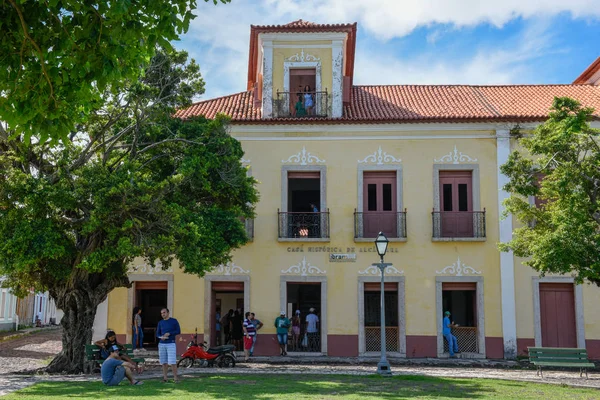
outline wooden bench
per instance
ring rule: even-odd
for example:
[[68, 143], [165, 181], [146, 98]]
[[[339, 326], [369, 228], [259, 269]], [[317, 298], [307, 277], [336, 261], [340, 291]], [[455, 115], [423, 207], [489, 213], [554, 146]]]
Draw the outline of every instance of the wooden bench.
[[[101, 348], [94, 344], [86, 345], [85, 350], [85, 358], [86, 364], [84, 369], [86, 373], [91, 373], [97, 367], [102, 365], [105, 360], [101, 359], [100, 354]], [[137, 363], [145, 363], [145, 359], [140, 357], [136, 357], [133, 351], [133, 344], [125, 344], [121, 345], [125, 350], [120, 352], [121, 355], [125, 354], [133, 361]]]
[[587, 368], [594, 368], [596, 364], [589, 362], [586, 349], [578, 348], [560, 348], [528, 347], [529, 361], [537, 367], [537, 375], [540, 375], [543, 379], [542, 366], [565, 367], [572, 367], [580, 369], [580, 376], [581, 378], [584, 370], [586, 374], [586, 380], [588, 377], [587, 372]]

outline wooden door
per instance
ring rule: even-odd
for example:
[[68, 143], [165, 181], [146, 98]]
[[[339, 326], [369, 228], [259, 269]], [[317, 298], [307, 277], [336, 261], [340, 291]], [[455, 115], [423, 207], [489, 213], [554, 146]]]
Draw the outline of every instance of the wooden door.
[[396, 172], [364, 172], [363, 179], [363, 237], [368, 238], [375, 238], [380, 231], [390, 238], [397, 238], [397, 209], [396, 205], [397, 201], [396, 190]]
[[541, 333], [543, 347], [558, 347], [577, 348], [577, 343], [575, 316], [574, 285], [569, 283], [539, 283], [540, 303]]
[[472, 182], [471, 171], [440, 171], [439, 181], [440, 183], [440, 201], [441, 233], [443, 237], [473, 237]]

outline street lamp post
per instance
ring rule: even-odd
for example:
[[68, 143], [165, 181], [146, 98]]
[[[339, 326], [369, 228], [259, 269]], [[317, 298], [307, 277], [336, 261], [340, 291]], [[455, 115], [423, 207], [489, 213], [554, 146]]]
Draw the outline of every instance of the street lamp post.
[[384, 263], [384, 256], [386, 253], [389, 241], [383, 232], [379, 232], [378, 236], [375, 241], [376, 248], [377, 252], [380, 257], [380, 263], [376, 263], [371, 265], [378, 267], [381, 271], [380, 312], [381, 349], [381, 359], [377, 366], [377, 373], [381, 375], [391, 375], [391, 367], [386, 357], [385, 313], [385, 304], [384, 281], [384, 272], [387, 266], [391, 266], [391, 263]]

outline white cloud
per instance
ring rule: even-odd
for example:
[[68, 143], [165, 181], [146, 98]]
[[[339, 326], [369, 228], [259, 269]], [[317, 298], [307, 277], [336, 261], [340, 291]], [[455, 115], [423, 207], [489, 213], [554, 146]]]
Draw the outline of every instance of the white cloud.
[[[205, 99], [246, 90], [250, 25], [284, 24], [300, 18], [319, 23], [344, 23], [357, 21], [359, 25], [359, 39], [368, 35], [381, 41], [406, 35], [418, 27], [444, 24], [443, 33], [433, 29], [426, 39], [433, 44], [441, 33], [446, 34], [453, 29], [487, 23], [499, 27], [517, 18], [529, 18], [533, 21], [567, 11], [574, 17], [600, 17], [599, 0], [513, 0], [493, 1], [471, 0], [429, 0], [425, 1], [387, 0], [234, 0], [230, 4], [214, 6], [208, 3], [199, 2], [198, 15], [181, 43], [175, 45], [186, 49], [198, 61], [207, 84]], [[374, 83], [515, 83], [527, 75], [525, 64], [543, 50], [548, 51], [547, 26], [535, 27], [518, 37], [508, 39], [506, 48], [475, 49], [471, 58], [441, 62], [433, 55], [429, 58], [422, 56], [417, 59], [397, 59], [380, 52], [358, 52], [356, 59], [356, 82]], [[384, 82], [388, 78], [394, 82]]]

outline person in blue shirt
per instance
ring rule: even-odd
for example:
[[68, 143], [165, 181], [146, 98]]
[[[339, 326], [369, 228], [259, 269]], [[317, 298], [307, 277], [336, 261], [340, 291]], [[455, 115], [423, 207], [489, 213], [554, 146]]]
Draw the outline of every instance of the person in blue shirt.
[[132, 363], [121, 361], [119, 354], [120, 349], [117, 345], [113, 345], [110, 349], [110, 353], [106, 360], [102, 363], [101, 372], [101, 377], [104, 384], [108, 386], [117, 386], [126, 376], [132, 385], [140, 385], [144, 383], [133, 379], [132, 370], [136, 367]]
[[457, 339], [451, 332], [451, 328], [457, 326], [452, 322], [450, 321], [450, 317], [451, 313], [447, 310], [444, 314], [443, 323], [443, 334], [448, 344], [449, 351], [450, 357], [455, 357], [455, 353], [459, 353]]
[[168, 365], [171, 365], [175, 383], [179, 383], [179, 379], [177, 373], [176, 341], [176, 336], [181, 333], [179, 324], [177, 320], [169, 317], [169, 311], [166, 307], [161, 310], [161, 317], [163, 318], [158, 324], [156, 332], [156, 336], [160, 339], [158, 346], [159, 352], [159, 361], [162, 366], [163, 376], [163, 382], [168, 382], [167, 374], [168, 372]]

